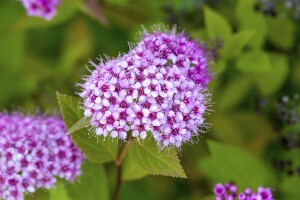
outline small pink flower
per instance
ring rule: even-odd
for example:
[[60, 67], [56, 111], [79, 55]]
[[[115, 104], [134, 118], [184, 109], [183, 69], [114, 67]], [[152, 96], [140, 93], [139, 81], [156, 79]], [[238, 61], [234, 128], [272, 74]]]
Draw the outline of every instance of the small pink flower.
[[225, 187], [221, 184], [216, 184], [214, 188], [214, 193], [218, 196], [223, 196], [225, 193], [226, 192]]
[[59, 0], [20, 0], [25, 8], [29, 16], [34, 16], [43, 18], [47, 20], [50, 20], [56, 15], [57, 11], [58, 10], [56, 10], [59, 4]]

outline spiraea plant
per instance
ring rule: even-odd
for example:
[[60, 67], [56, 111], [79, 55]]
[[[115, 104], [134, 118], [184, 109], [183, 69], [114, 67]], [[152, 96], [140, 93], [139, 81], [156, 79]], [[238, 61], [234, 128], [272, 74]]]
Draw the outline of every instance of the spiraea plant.
[[[58, 94], [58, 98], [64, 118], [73, 139], [91, 161], [106, 162], [114, 160], [118, 168], [118, 179], [116, 184], [115, 197], [116, 199], [122, 179], [122, 165], [124, 158], [129, 157], [130, 168], [137, 167], [141, 172], [140, 176], [147, 174], [174, 176], [182, 178], [186, 177], [176, 153], [176, 149], [180, 148], [185, 143], [192, 143], [195, 137], [205, 130], [206, 126], [204, 115], [208, 112], [209, 95], [207, 85], [212, 78], [208, 68], [209, 61], [207, 57], [204, 45], [192, 40], [183, 33], [177, 33], [175, 28], [171, 30], [163, 30], [159, 28], [150, 33], [144, 30], [139, 43], [131, 46], [129, 52], [115, 59], [101, 60], [99, 64], [92, 63], [94, 68], [89, 75], [84, 77], [84, 82], [78, 85], [83, 89], [79, 94], [79, 98]], [[81, 130], [88, 127], [89, 130]]]
[[[0, 0], [0, 112], [5, 111], [0, 117], [0, 200], [82, 200], [137, 199], [150, 200], [154, 199], [191, 200], [197, 199], [210, 200], [265, 200], [269, 199], [292, 200], [300, 199], [300, 161], [299, 157], [300, 137], [300, 104], [287, 95], [299, 93], [300, 83], [300, 22], [297, 17], [300, 12], [300, 0], [80, 0]], [[27, 114], [37, 108], [43, 112], [57, 114], [60, 108], [62, 116], [51, 117], [39, 114], [25, 115], [20, 112], [14, 113], [18, 107]], [[149, 32], [153, 23], [181, 27], [184, 31], [156, 26]], [[137, 35], [142, 23], [147, 28]], [[259, 97], [255, 109], [253, 102], [254, 97]], [[126, 43], [138, 37], [135, 43]], [[220, 183], [213, 189], [215, 183]]]

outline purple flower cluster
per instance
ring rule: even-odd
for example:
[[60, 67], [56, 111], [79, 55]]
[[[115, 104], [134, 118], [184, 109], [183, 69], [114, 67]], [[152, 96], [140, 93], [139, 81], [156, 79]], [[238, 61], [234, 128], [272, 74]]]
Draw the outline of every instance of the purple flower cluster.
[[204, 127], [204, 120], [203, 115], [207, 110], [208, 95], [207, 92], [207, 85], [211, 78], [207, 68], [208, 62], [205, 53], [204, 47], [186, 37], [183, 33], [177, 34], [175, 30], [171, 32], [162, 32], [159, 30], [151, 34], [145, 32], [141, 40], [136, 46], [131, 48], [130, 52], [116, 59], [98, 65], [94, 64], [95, 68], [91, 75], [85, 78], [85, 83], [80, 85], [83, 89], [80, 95], [84, 100], [84, 111], [86, 117], [91, 117], [91, 125], [95, 128], [96, 135], [101, 135], [105, 137], [109, 135], [113, 138], [117, 137], [123, 140], [127, 138], [128, 131], [132, 131], [132, 136], [137, 138], [144, 139], [151, 134], [161, 147], [172, 146], [180, 147], [182, 143], [191, 140], [192, 136], [197, 135], [198, 129]]
[[49, 188], [53, 187], [56, 181], [55, 177], [59, 177], [71, 181], [81, 174], [81, 167], [84, 157], [82, 153], [75, 147], [70, 138], [65, 134], [67, 130], [62, 120], [58, 117], [30, 116], [23, 116], [17, 113], [11, 114], [1, 113], [0, 118], [0, 199], [11, 199], [16, 200], [24, 198], [23, 193], [32, 193], [39, 188]]
[[252, 192], [251, 189], [248, 188], [244, 190], [245, 191], [238, 194], [237, 193], [237, 188], [234, 184], [226, 183], [225, 185], [218, 183], [220, 184], [216, 184], [214, 188], [214, 192], [216, 196], [215, 200], [236, 200], [234, 199], [243, 200], [273, 200], [272, 192], [273, 191], [269, 188], [258, 187], [258, 191], [255, 193]]
[[58, 10], [56, 10], [59, 4], [59, 0], [20, 0], [27, 11], [27, 14], [30, 16], [35, 16], [43, 18], [47, 20], [50, 20], [56, 15], [57, 11]]

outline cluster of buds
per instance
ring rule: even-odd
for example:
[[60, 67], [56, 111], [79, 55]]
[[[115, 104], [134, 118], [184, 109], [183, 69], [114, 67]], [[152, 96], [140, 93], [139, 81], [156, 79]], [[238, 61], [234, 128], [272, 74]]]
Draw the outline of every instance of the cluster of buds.
[[[300, 147], [300, 114], [298, 108], [299, 99], [299, 95], [295, 94], [292, 99], [287, 96], [280, 98], [275, 108], [276, 117], [282, 125], [283, 132], [279, 139], [280, 142], [284, 150], [288, 151], [295, 150], [299, 151]], [[288, 161], [279, 159], [273, 159], [273, 166], [277, 169], [281, 171], [285, 171], [289, 175], [300, 175], [300, 167], [295, 166], [293, 159]], [[284, 130], [289, 130], [285, 132]]]
[[286, 160], [278, 159], [274, 158], [272, 161], [272, 163], [275, 169], [277, 169], [277, 170], [286, 172], [289, 176], [297, 175], [300, 176], [300, 167], [295, 168], [295, 164], [293, 163], [296, 163], [292, 160]]
[[32, 193], [41, 188], [50, 188], [54, 186], [57, 177], [73, 182], [75, 178], [81, 174], [81, 167], [84, 157], [82, 153], [75, 147], [70, 138], [66, 133], [66, 128], [63, 122], [59, 117], [33, 116], [24, 116], [18, 113], [11, 114], [3, 113], [0, 116], [0, 199], [11, 199], [18, 200], [24, 199], [24, 193]]
[[132, 136], [141, 139], [145, 139], [150, 134], [157, 142], [161, 147], [172, 146], [180, 147], [183, 142], [191, 141], [192, 137], [198, 134], [205, 125], [203, 116], [207, 110], [207, 104], [209, 100], [209, 95], [207, 92], [207, 85], [211, 78], [207, 68], [208, 62], [203, 45], [199, 45], [196, 41], [191, 40], [182, 33], [177, 34], [175, 29], [172, 31], [162, 32], [158, 30], [151, 34], [145, 32], [142, 37], [141, 41], [126, 54], [113, 60], [94, 65], [95, 69], [90, 76], [84, 78], [85, 83], [79, 85], [83, 88], [80, 95], [83, 99], [83, 106], [85, 117], [91, 117], [91, 124], [95, 129], [96, 136], [108, 136], [125, 140], [128, 132], [132, 132]]
[[234, 199], [243, 200], [273, 200], [272, 192], [273, 191], [269, 188], [258, 187], [258, 189], [256, 193], [251, 191], [252, 190], [248, 188], [244, 190], [244, 192], [237, 193], [237, 189], [236, 185], [230, 183], [226, 183], [225, 185], [219, 183], [215, 185], [214, 190], [215, 196], [216, 194], [215, 200], [236, 200]]
[[[280, 135], [277, 140], [285, 151], [295, 151], [293, 150], [299, 151], [300, 147], [300, 121], [299, 98], [299, 94], [295, 94], [291, 97], [286, 95], [279, 98], [276, 102], [270, 103], [265, 99], [261, 98], [257, 98], [255, 102], [255, 108], [258, 113], [262, 113], [265, 112], [269, 114], [273, 122], [274, 129], [280, 133]], [[280, 171], [285, 172], [289, 175], [300, 175], [300, 166], [297, 166], [296, 161], [292, 159], [288, 159], [273, 158], [272, 163], [275, 168]]]
[[283, 8], [286, 9], [282, 12], [285, 14], [286, 13], [293, 13], [294, 17], [298, 18], [300, 14], [300, 5], [299, 0], [276, 0], [278, 1], [270, 0], [258, 0], [255, 6], [255, 9], [264, 13], [265, 15], [274, 17], [277, 16], [278, 10], [278, 8]]
[[255, 111], [259, 114], [261, 114], [266, 113], [271, 115], [270, 118], [271, 118], [275, 121], [274, 125], [276, 125], [275, 129], [280, 130], [280, 129], [284, 129], [284, 127], [292, 125], [297, 125], [300, 120], [300, 111], [298, 107], [299, 107], [299, 94], [294, 94], [292, 98], [286, 95], [281, 97], [275, 102], [269, 101], [268, 99], [262, 98], [256, 98], [255, 101]]
[[299, 100], [299, 94], [295, 94], [292, 99], [287, 96], [284, 96], [280, 98], [276, 106], [275, 107], [275, 112], [277, 117], [283, 125], [291, 125], [295, 124], [300, 121], [300, 114], [297, 108]]
[[59, 0], [20, 0], [24, 7], [25, 7], [28, 16], [34, 16], [43, 18], [47, 20], [51, 20], [56, 14], [57, 12], [57, 8], [59, 4]]

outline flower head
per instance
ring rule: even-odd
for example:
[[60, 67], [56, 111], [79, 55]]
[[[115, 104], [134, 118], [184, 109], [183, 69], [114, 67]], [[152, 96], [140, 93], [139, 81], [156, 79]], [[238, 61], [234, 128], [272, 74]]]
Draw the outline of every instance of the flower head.
[[215, 200], [219, 199], [223, 199], [227, 200], [231, 199], [232, 200], [236, 199], [241, 200], [273, 200], [272, 191], [270, 188], [258, 187], [258, 189], [257, 193], [252, 192], [251, 189], [248, 188], [243, 191], [245, 192], [242, 192], [237, 195], [237, 187], [233, 184], [227, 183], [224, 185], [219, 183], [217, 184], [216, 184], [214, 188], [214, 192], [216, 196]]
[[132, 131], [132, 136], [137, 138], [144, 139], [150, 134], [162, 147], [171, 146], [175, 146], [180, 147], [182, 143], [191, 140], [192, 136], [197, 135], [198, 129], [204, 125], [204, 114], [207, 110], [208, 95], [207, 92], [207, 85], [211, 78], [207, 68], [208, 63], [203, 46], [199, 45], [196, 41], [191, 40], [182, 33], [178, 34], [175, 31], [171, 32], [162, 32], [159, 30], [152, 33], [144, 33], [140, 42], [126, 54], [119, 58], [95, 65], [95, 69], [90, 76], [85, 79], [85, 83], [81, 84], [83, 91], [79, 94], [84, 100], [85, 117], [91, 117], [91, 123], [96, 129], [96, 134], [105, 136], [109, 135], [114, 138], [126, 139], [128, 131]]
[[58, 117], [32, 116], [24, 116], [18, 113], [10, 114], [2, 113], [0, 116], [0, 135], [1, 139], [0, 144], [0, 199], [23, 199], [23, 193], [31, 193], [35, 191], [39, 188], [49, 188], [53, 187], [56, 181], [55, 177], [59, 177], [72, 182], [81, 172], [80, 167], [84, 158], [82, 153], [74, 146], [69, 136], [66, 135], [66, 128], [62, 120]]
[[20, 0], [27, 11], [27, 14], [30, 16], [34, 16], [43, 18], [47, 20], [50, 20], [56, 15], [57, 11], [58, 10], [56, 10], [59, 4], [59, 0]]

